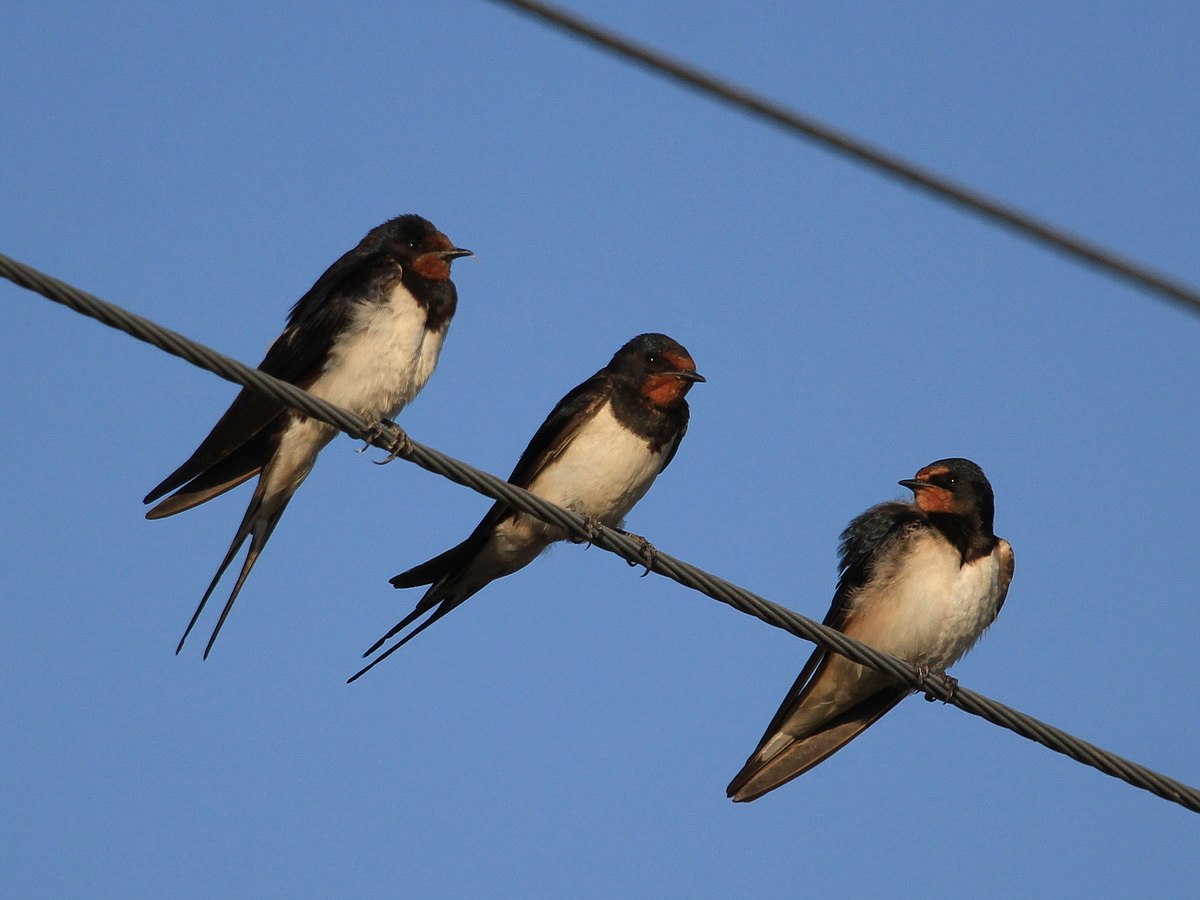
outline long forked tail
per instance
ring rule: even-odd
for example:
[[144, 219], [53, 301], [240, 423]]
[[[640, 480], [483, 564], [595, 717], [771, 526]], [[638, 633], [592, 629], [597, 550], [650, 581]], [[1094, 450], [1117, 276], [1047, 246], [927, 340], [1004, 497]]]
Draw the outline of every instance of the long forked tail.
[[393, 587], [402, 588], [431, 585], [411, 613], [399, 622], [362, 653], [363, 658], [370, 656], [436, 606], [436, 611], [422, 624], [375, 660], [351, 677], [347, 683], [353, 682], [443, 616], [474, 594], [482, 585], [469, 589], [464, 593], [456, 575], [464, 570], [482, 542], [482, 524], [464, 542], [389, 580]]
[[176, 649], [178, 655], [219, 582], [248, 537], [252, 542], [235, 584], [203, 653], [203, 658], [207, 659], [239, 593], [288, 504], [290, 496], [275, 500], [272, 511], [265, 514], [263, 509], [262, 482], [260, 481], [226, 555], [191, 618]]
[[[461, 600], [452, 602], [441, 591], [430, 588], [423, 597], [414, 610], [392, 628], [361, 654], [365, 658], [373, 654], [396, 635], [403, 631], [440, 602], [444, 605], [450, 603], [449, 609], [455, 607]], [[449, 610], [445, 609], [435, 613], [415, 634]]]
[[[361, 677], [442, 617], [473, 595], [474, 591], [464, 596], [445, 596], [435, 611], [416, 628], [348, 679], [346, 683], [352, 683]], [[423, 614], [434, 604], [423, 601], [417, 608], [368, 649], [363, 655], [365, 657], [376, 651], [394, 636], [402, 631]], [[426, 595], [435, 595], [436, 584]]]

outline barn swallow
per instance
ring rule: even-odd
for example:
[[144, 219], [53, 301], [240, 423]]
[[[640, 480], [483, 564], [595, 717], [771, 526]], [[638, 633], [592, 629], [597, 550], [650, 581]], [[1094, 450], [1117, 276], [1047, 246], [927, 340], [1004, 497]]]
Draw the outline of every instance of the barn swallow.
[[[624, 345], [604, 368], [565, 395], [538, 429], [509, 477], [509, 482], [608, 527], [616, 527], [673, 459], [688, 426], [689, 408], [684, 398], [693, 384], [704, 381], [687, 350], [667, 335], [651, 333], [637, 336]], [[353, 681], [495, 579], [511, 574], [533, 561], [551, 543], [567, 538], [566, 532], [497, 502], [465, 541], [442, 554], [391, 579], [396, 589], [431, 585], [413, 611], [365, 652], [367, 657], [430, 610], [437, 608], [425, 621], [348, 680]]]
[[[452, 261], [472, 253], [455, 246], [427, 220], [412, 214], [395, 218], [375, 228], [328, 269], [290, 311], [287, 326], [268, 351], [258, 368], [373, 422], [396, 415], [425, 385], [435, 366], [458, 299], [450, 274]], [[145, 504], [176, 491], [146, 514], [156, 520], [195, 507], [259, 475], [258, 483], [228, 551], [190, 621], [177, 648], [178, 654], [221, 578], [248, 536], [251, 541], [245, 563], [203, 653], [207, 658], [239, 592], [294, 493], [308, 475], [321, 449], [337, 434], [336, 429], [249, 388], [244, 388], [191, 457], [144, 498]]]
[[[994, 493], [982, 470], [968, 459], [952, 458], [933, 462], [900, 484], [914, 491], [914, 502], [892, 501], [876, 505], [853, 520], [841, 536], [839, 582], [824, 624], [927, 671], [942, 672], [969, 650], [1000, 612], [1014, 571], [1012, 546], [993, 533]], [[818, 647], [808, 660], [749, 760], [729, 785], [726, 793], [735, 801], [752, 801], [822, 762], [913, 692], [912, 687]]]

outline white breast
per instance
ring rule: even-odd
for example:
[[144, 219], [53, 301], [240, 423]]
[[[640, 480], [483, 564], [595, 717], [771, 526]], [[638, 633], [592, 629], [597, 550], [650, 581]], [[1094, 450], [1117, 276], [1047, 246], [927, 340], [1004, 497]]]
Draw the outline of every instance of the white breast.
[[[668, 448], [652, 453], [647, 439], [638, 436], [621, 425], [607, 401], [591, 421], [583, 426], [560, 456], [534, 479], [529, 489], [534, 494], [583, 515], [591, 516], [612, 527], [619, 526], [624, 517], [647, 491], [661, 469]], [[530, 562], [551, 543], [564, 537], [562, 532], [528, 516], [506, 518], [497, 528], [477, 558], [475, 567], [481, 579], [485, 574], [493, 578], [515, 571]]]
[[311, 392], [333, 403], [348, 408], [369, 420], [395, 416], [426, 384], [436, 365], [446, 332], [446, 326], [435, 332], [426, 330], [426, 312], [401, 283], [397, 283], [386, 304], [362, 304], [355, 311], [347, 328], [335, 345], [323, 373], [310, 388]]
[[[592, 420], [582, 427], [557, 459], [534, 479], [529, 491], [581, 515], [592, 516], [611, 527], [616, 527], [653, 484], [666, 457], [666, 448], [651, 453], [648, 439], [637, 436], [618, 421], [606, 402]], [[531, 516], [511, 516], [500, 522], [469, 567], [455, 583], [455, 597], [468, 596], [495, 578], [510, 574], [530, 563], [553, 542], [564, 539], [564, 533]]]
[[954, 664], [978, 639], [995, 617], [1003, 594], [999, 550], [963, 566], [958, 551], [938, 535], [928, 531], [917, 537], [908, 554], [899, 554], [905, 564], [890, 571], [877, 572], [871, 590], [862, 592], [853, 603], [863, 605], [847, 633], [905, 660], [940, 671]]
[[605, 402], [590, 422], [584, 425], [559, 457], [534, 479], [530, 487], [531, 492], [580, 514], [593, 516], [609, 526], [617, 526], [647, 491], [661, 469], [668, 447], [652, 453], [647, 439], [635, 434], [619, 422], [609, 402]]

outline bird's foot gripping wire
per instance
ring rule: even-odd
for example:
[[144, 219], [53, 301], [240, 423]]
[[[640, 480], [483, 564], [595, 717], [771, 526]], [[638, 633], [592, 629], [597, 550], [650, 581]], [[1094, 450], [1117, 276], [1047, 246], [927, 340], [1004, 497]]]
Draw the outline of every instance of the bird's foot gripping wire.
[[[930, 676], [931, 672], [927, 665], [921, 664], [916, 667], [917, 671], [918, 690], [925, 690], [924, 699], [928, 702], [933, 702], [939, 698], [935, 696], [929, 691], [925, 689], [926, 679]], [[954, 698], [958, 688], [958, 679], [943, 672], [938, 674], [948, 683], [949, 693], [943, 702], [948, 702]]]
[[622, 534], [638, 543], [642, 559], [638, 561], [626, 559], [627, 564], [631, 567], [641, 565], [645, 566], [645, 570], [640, 577], [644, 577], [650, 573], [657, 560], [657, 550], [645, 537], [628, 531], [622, 531]]
[[365, 452], [373, 446], [375, 441], [381, 437], [384, 432], [385, 425], [383, 421], [379, 421], [370, 425], [362, 437], [364, 444], [354, 452], [361, 454]]
[[366, 436], [366, 442], [358, 452], [363, 452], [371, 446], [379, 439], [391, 432], [392, 435], [387, 445], [388, 455], [384, 460], [374, 461], [378, 465], [386, 465], [401, 456], [407, 456], [413, 449], [412, 441], [402, 429], [390, 420], [384, 419], [372, 425]]
[[572, 536], [567, 539], [574, 543], [584, 543], [588, 547], [592, 546], [595, 540], [602, 532], [603, 524], [597, 517], [585, 514], [582, 517], [585, 536]]

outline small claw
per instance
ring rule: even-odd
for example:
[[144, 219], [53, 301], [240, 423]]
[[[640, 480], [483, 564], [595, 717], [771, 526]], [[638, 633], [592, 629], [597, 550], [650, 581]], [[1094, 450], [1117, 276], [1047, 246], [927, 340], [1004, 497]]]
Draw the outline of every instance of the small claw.
[[956, 678], [947, 674], [943, 673], [943, 677], [949, 684], [949, 692], [946, 698], [943, 702], [948, 703], [955, 698], [956, 694], [957, 694], [959, 682]]
[[595, 540], [601, 533], [603, 525], [597, 517], [585, 514], [582, 515], [583, 521], [583, 527], [586, 534], [586, 539], [574, 536], [568, 539], [573, 543], [586, 543], [585, 549], [593, 544]]
[[386, 420], [374, 423], [369, 426], [364, 436], [364, 445], [355, 451], [360, 454], [368, 450], [383, 433], [386, 425], [391, 423]]
[[[948, 683], [948, 695], [943, 702], [949, 702], [956, 694], [958, 687], [958, 679], [943, 672], [938, 674]], [[929, 668], [925, 663], [917, 666], [918, 691], [925, 689], [925, 683], [931, 673]], [[939, 699], [926, 689], [923, 698], [928, 702], [933, 702]]]
[[[917, 691], [924, 691], [926, 680], [930, 674], [930, 670], [927, 664], [916, 664]], [[930, 693], [926, 692], [924, 697], [927, 702], [931, 702], [935, 699]]]
[[639, 565], [645, 565], [645, 570], [640, 577], [644, 577], [650, 573], [657, 559], [657, 550], [645, 537], [631, 532], [623, 531], [624, 535], [636, 541], [639, 545], [643, 560], [639, 562], [632, 560], [625, 560], [630, 567], [635, 567]]
[[375, 461], [375, 465], [386, 465], [392, 462], [400, 456], [407, 456], [413, 449], [412, 441], [403, 430], [389, 420], [384, 420], [379, 428], [382, 436], [382, 426], [387, 426], [395, 431], [395, 436], [390, 443], [388, 456], [384, 459]]

